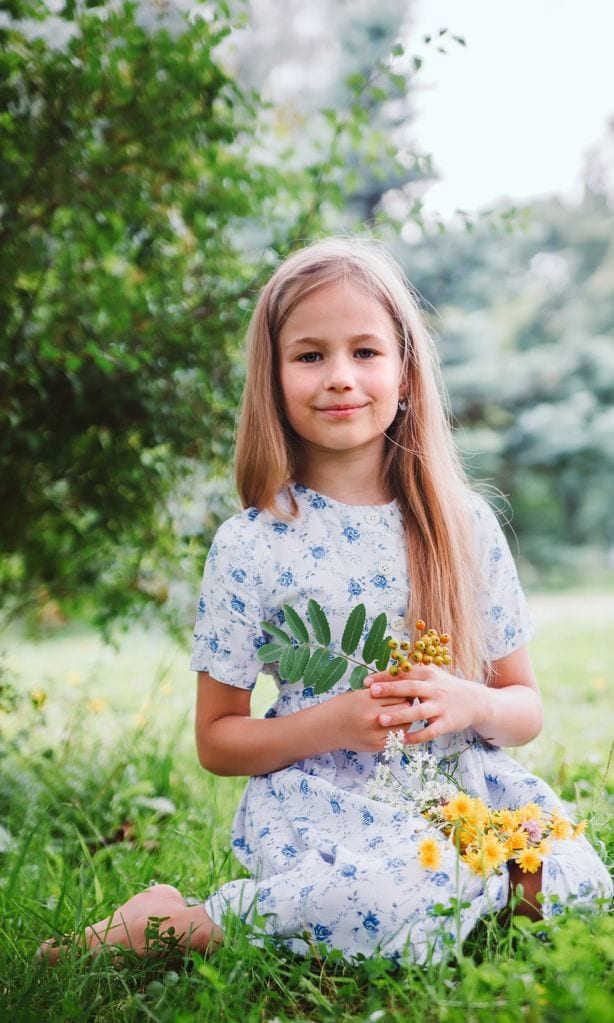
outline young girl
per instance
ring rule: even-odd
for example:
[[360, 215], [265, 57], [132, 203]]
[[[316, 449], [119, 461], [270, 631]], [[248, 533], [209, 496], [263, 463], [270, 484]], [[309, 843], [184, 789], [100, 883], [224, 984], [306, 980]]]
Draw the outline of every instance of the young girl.
[[[195, 631], [192, 666], [198, 673], [196, 740], [201, 765], [219, 775], [251, 775], [235, 818], [232, 847], [252, 877], [227, 883], [201, 906], [188, 906], [172, 886], [158, 885], [138, 894], [84, 934], [88, 948], [104, 942], [145, 949], [147, 919], [162, 917], [187, 946], [205, 951], [221, 939], [229, 913], [251, 922], [255, 941], [264, 932], [278, 936], [299, 953], [315, 940], [352, 957], [376, 953], [420, 961], [438, 953], [445, 938], [436, 905], [462, 899], [461, 937], [484, 915], [507, 906], [511, 889], [521, 880], [528, 911], [537, 913], [536, 895], [541, 889], [545, 916], [571, 898], [576, 906], [611, 894], [609, 874], [585, 838], [554, 840], [539, 872], [526, 875], [506, 864], [486, 879], [459, 862], [453, 843], [441, 841], [442, 864], [433, 872], [421, 867], [416, 849], [426, 833], [424, 819], [369, 797], [368, 791], [390, 731], [402, 730], [407, 745], [426, 744], [437, 757], [459, 753], [459, 783], [494, 809], [514, 807], [530, 801], [549, 809], [563, 809], [552, 791], [499, 749], [528, 742], [541, 730], [541, 702], [526, 646], [530, 633], [527, 611], [507, 545], [491, 509], [470, 490], [454, 453], [431, 342], [416, 302], [397, 265], [376, 244], [334, 239], [313, 244], [283, 262], [260, 296], [249, 330], [247, 382], [237, 442], [237, 482], [245, 510], [221, 525], [207, 559]], [[452, 634], [453, 669], [416, 665], [408, 676], [375, 673], [353, 692], [342, 681], [324, 695], [276, 676], [278, 698], [263, 720], [250, 717], [250, 696], [259, 670], [258, 649], [266, 640], [261, 621], [284, 623], [283, 604], [293, 605], [303, 617], [311, 597], [326, 611], [335, 647], [352, 606], [361, 601], [367, 608], [366, 628], [384, 610], [393, 636], [402, 639], [417, 617]]]

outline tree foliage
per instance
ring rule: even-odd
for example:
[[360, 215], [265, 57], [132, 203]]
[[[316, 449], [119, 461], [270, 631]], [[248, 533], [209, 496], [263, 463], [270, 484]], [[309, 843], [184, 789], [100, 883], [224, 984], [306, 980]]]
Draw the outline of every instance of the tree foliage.
[[[225, 64], [220, 50], [238, 20], [223, 1], [202, 4], [202, 16], [171, 18], [147, 2], [90, 6], [67, 1], [54, 19], [42, 0], [13, 0], [10, 20], [0, 30], [0, 220], [0, 505], [2, 509], [0, 595], [15, 602], [49, 594], [64, 603], [90, 596], [104, 619], [164, 593], [156, 581], [156, 567], [179, 552], [176, 528], [168, 510], [168, 496], [196, 460], [211, 466], [227, 458], [242, 376], [235, 356], [252, 298], [278, 255], [323, 227], [328, 211], [345, 203], [347, 145], [370, 134], [364, 115], [365, 92], [355, 84], [342, 117], [318, 123], [318, 144], [307, 161], [277, 160], [267, 147], [266, 108], [254, 91], [241, 86]], [[385, 181], [394, 155], [374, 149], [371, 159]]]

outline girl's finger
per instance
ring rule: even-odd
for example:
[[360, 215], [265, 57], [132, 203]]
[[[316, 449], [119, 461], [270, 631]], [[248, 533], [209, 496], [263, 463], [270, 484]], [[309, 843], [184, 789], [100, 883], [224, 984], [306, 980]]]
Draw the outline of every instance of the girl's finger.
[[425, 727], [411, 732], [406, 732], [404, 740], [406, 745], [415, 745], [428, 742], [439, 737], [444, 733], [438, 719]]
[[391, 696], [404, 699], [429, 696], [429, 683], [413, 678], [408, 677], [403, 679], [398, 679], [391, 681], [374, 681], [369, 688], [372, 696], [378, 699]]
[[434, 706], [430, 707], [427, 703], [414, 706], [405, 701], [402, 704], [388, 707], [378, 715], [379, 724], [393, 730], [400, 727], [414, 723], [415, 721], [428, 720], [429, 716], [434, 717], [437, 713], [437, 708]]

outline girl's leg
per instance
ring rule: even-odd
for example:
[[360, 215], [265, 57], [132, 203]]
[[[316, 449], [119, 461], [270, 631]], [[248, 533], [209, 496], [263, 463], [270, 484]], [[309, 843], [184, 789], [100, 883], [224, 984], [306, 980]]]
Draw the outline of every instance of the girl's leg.
[[510, 893], [514, 892], [517, 885], [522, 884], [524, 892], [522, 899], [513, 912], [529, 917], [532, 921], [542, 919], [542, 912], [536, 897], [541, 890], [542, 878], [541, 866], [535, 873], [526, 873], [520, 870], [519, 866], [513, 862], [508, 862], [509, 871]]
[[[171, 885], [155, 885], [133, 896], [119, 907], [109, 916], [85, 929], [81, 942], [83, 949], [93, 949], [104, 946], [121, 946], [132, 949], [139, 954], [144, 954], [152, 944], [152, 939], [147, 937], [145, 931], [158, 927], [161, 938], [168, 934], [169, 928], [174, 928], [173, 938], [181, 949], [189, 948], [204, 953], [214, 948], [223, 938], [221, 930], [215, 925], [202, 906], [188, 906], [180, 892]], [[65, 946], [55, 945], [53, 941], [46, 941], [39, 947], [38, 957], [50, 964], [56, 963]]]

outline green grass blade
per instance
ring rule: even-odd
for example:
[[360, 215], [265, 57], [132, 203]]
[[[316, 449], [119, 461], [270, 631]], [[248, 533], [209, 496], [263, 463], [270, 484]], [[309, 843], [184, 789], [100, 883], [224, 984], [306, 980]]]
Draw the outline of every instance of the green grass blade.
[[292, 606], [284, 603], [283, 609], [286, 621], [295, 638], [301, 643], [307, 643], [309, 639], [309, 635], [307, 627], [298, 613]]
[[352, 611], [348, 619], [343, 633], [341, 646], [344, 653], [350, 655], [356, 650], [360, 642], [366, 618], [366, 609], [364, 604], [358, 604]]
[[387, 625], [387, 619], [386, 615], [383, 611], [375, 619], [370, 629], [363, 647], [362, 655], [365, 662], [369, 664], [374, 661], [379, 652], [381, 644], [385, 634]]
[[286, 644], [291, 644], [291, 637], [279, 627], [273, 623], [264, 621], [260, 621], [260, 625], [264, 632], [273, 636], [280, 642]]
[[324, 611], [317, 601], [311, 598], [308, 602], [308, 615], [316, 638], [323, 646], [327, 646], [331, 641], [330, 627]]
[[348, 667], [348, 663], [345, 657], [338, 656], [327, 662], [327, 663], [319, 678], [315, 684], [314, 691], [317, 695], [326, 692], [334, 686], [341, 678]]

